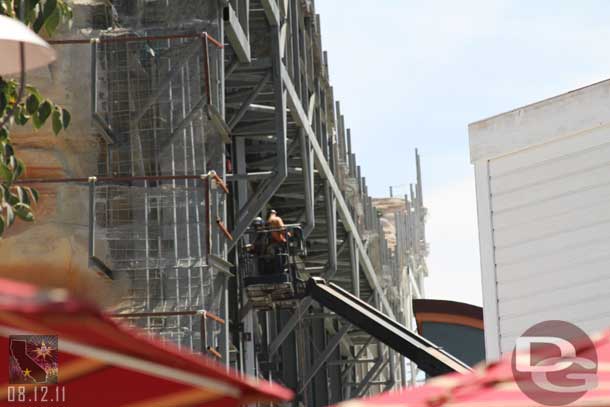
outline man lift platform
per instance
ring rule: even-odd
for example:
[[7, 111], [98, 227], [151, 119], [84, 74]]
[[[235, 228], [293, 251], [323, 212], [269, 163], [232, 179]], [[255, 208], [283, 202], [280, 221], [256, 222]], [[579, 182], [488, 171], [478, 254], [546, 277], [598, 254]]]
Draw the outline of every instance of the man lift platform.
[[241, 246], [240, 264], [244, 265], [244, 286], [247, 297], [255, 309], [269, 309], [281, 307], [292, 307], [296, 299], [303, 296], [305, 284], [299, 277], [304, 269], [303, 259], [306, 253], [301, 226], [297, 224], [291, 225], [285, 225], [274, 210], [271, 214], [266, 224], [260, 217], [255, 219], [251, 228], [246, 231], [246, 235], [250, 237], [250, 244]]
[[248, 232], [252, 235], [252, 243], [241, 246], [242, 257], [241, 264], [245, 267], [244, 288], [249, 301], [255, 309], [268, 310], [278, 307], [294, 306], [297, 300], [308, 296], [322, 305], [382, 342], [415, 363], [430, 377], [451, 372], [465, 373], [471, 370], [467, 365], [438, 346], [390, 318], [369, 304], [338, 286], [318, 277], [312, 277], [305, 281], [300, 278], [303, 268], [303, 262], [306, 252], [300, 225], [284, 225], [280, 228], [270, 228], [259, 217]]

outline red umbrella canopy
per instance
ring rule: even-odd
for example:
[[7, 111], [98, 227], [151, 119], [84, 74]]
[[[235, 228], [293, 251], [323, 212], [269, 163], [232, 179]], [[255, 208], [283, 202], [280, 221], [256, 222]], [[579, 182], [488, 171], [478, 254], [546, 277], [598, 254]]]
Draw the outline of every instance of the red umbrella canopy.
[[[515, 360], [526, 353], [509, 354], [497, 362], [476, 367], [472, 373], [464, 374], [453, 373], [432, 379], [422, 386], [402, 389], [398, 391], [385, 393], [369, 398], [351, 400], [338, 404], [338, 407], [460, 407], [523, 407], [549, 405], [556, 406], [610, 406], [610, 331], [573, 344], [574, 354], [564, 358], [564, 351], [558, 352], [556, 346], [544, 346], [530, 352], [529, 360], [553, 360], [553, 369], [536, 375], [514, 374]], [[589, 365], [588, 361], [594, 361], [595, 367]], [[578, 369], [583, 366], [587, 369]]]
[[255, 402], [288, 401], [294, 396], [291, 391], [281, 386], [240, 376], [227, 370], [225, 366], [205, 357], [181, 352], [176, 346], [148, 338], [146, 333], [117, 323], [95, 307], [69, 297], [62, 290], [44, 291], [30, 285], [0, 279], [0, 353], [8, 356], [8, 365], [0, 369], [0, 405], [21, 406], [129, 406], [133, 407], [234, 406]]

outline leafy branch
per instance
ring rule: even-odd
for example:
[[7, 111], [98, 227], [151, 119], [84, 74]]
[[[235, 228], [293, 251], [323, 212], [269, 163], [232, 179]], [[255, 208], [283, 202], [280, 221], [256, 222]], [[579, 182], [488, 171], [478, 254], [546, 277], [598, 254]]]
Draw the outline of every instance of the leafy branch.
[[[35, 129], [40, 129], [49, 121], [55, 136], [68, 127], [72, 118], [69, 111], [48, 99], [43, 97], [36, 87], [28, 85], [21, 91], [17, 80], [0, 78], [0, 123], [5, 123], [0, 129], [0, 238], [8, 227], [12, 226], [17, 218], [27, 221], [34, 221], [32, 206], [38, 201], [38, 192], [32, 188], [15, 184], [17, 180], [25, 171], [25, 164], [17, 156], [11, 140], [10, 128], [14, 125], [23, 126], [29, 124]], [[60, 23], [69, 23], [72, 18], [72, 10], [64, 0], [0, 0], [0, 14], [17, 19], [22, 16], [23, 22], [36, 32], [50, 38], [56, 31]], [[23, 98], [19, 98], [21, 92]], [[10, 116], [10, 120], [4, 120]]]

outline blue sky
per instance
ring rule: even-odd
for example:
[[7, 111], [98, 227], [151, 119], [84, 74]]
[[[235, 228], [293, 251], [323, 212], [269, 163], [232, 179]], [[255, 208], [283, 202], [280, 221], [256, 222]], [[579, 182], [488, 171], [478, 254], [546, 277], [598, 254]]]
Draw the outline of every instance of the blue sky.
[[335, 96], [341, 103], [347, 126], [351, 129], [358, 161], [363, 168], [372, 196], [386, 196], [389, 185], [407, 184], [414, 180], [413, 150], [417, 147], [421, 153], [425, 204], [429, 209], [428, 236], [431, 252], [428, 262], [430, 274], [426, 284], [427, 297], [459, 300], [480, 304], [481, 300], [473, 171], [469, 161], [467, 125], [472, 122], [610, 77], [610, 50], [607, 45], [610, 38], [610, 4], [606, 1], [541, 0], [537, 1], [509, 0], [414, 1], [410, 0], [317, 0], [316, 7], [321, 16], [323, 47], [329, 52], [329, 67]]

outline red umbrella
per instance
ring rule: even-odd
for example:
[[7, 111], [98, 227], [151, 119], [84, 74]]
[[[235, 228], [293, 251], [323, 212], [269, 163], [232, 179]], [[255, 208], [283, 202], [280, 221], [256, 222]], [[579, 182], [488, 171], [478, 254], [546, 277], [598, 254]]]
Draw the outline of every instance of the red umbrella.
[[[226, 367], [207, 358], [182, 352], [176, 346], [149, 339], [145, 333], [120, 324], [103, 314], [95, 307], [68, 297], [63, 290], [44, 291], [30, 285], [0, 279], [0, 353], [9, 356], [12, 371], [7, 365], [0, 370], [0, 405], [21, 406], [129, 406], [133, 407], [233, 406], [260, 401], [286, 401], [292, 398], [292, 392], [281, 386], [240, 376], [235, 373], [227, 371]], [[52, 341], [58, 337], [57, 345]]]
[[[424, 386], [406, 388], [393, 392], [384, 393], [373, 397], [348, 401], [341, 403], [336, 407], [491, 407], [523, 407], [547, 405], [592, 406], [610, 406], [610, 330], [602, 335], [597, 335], [590, 340], [575, 344], [576, 356], [582, 360], [596, 360], [597, 370], [589, 372], [591, 378], [597, 383], [576, 400], [571, 396], [579, 393], [550, 393], [533, 382], [530, 376], [513, 375], [512, 355], [507, 355], [498, 362], [477, 366], [471, 374], [450, 374], [431, 379]], [[554, 385], [568, 387], [583, 384], [579, 377], [555, 373], [548, 373], [549, 379]], [[557, 347], [548, 346], [536, 350], [531, 354], [545, 358], [556, 356]], [[572, 366], [570, 361], [567, 365]]]

